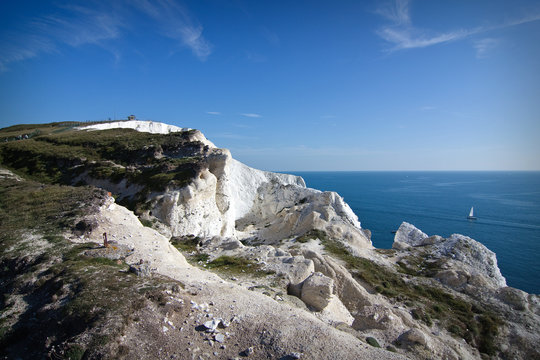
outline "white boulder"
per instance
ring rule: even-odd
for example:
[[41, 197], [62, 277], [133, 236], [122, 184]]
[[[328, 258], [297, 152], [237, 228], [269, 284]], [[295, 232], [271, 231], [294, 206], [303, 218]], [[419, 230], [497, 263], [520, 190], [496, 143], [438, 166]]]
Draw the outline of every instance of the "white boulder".
[[402, 342], [405, 346], [411, 346], [417, 344], [427, 347], [429, 347], [429, 342], [428, 338], [425, 333], [418, 329], [414, 328], [407, 331], [401, 335], [398, 339], [398, 341]]
[[403, 222], [400, 226], [398, 230], [395, 235], [394, 240], [393, 248], [401, 249], [405, 248], [409, 246], [419, 246], [423, 245], [424, 240], [428, 238], [428, 235], [423, 232], [407, 222]]
[[301, 295], [301, 299], [309, 306], [313, 307], [317, 311], [323, 310], [329, 303], [331, 299], [334, 285], [334, 280], [318, 272], [315, 272], [305, 280], [302, 286]]
[[[497, 265], [496, 254], [482, 244], [464, 235], [454, 234], [447, 238], [436, 236], [429, 237], [411, 224], [403, 222], [396, 233], [393, 248], [397, 250], [411, 249], [422, 246], [422, 256], [432, 260], [443, 259], [446, 267], [434, 275], [444, 284], [454, 288], [459, 288], [466, 285], [475, 288], [486, 288], [497, 289], [506, 286], [506, 281]], [[467, 291], [475, 291], [470, 289]]]

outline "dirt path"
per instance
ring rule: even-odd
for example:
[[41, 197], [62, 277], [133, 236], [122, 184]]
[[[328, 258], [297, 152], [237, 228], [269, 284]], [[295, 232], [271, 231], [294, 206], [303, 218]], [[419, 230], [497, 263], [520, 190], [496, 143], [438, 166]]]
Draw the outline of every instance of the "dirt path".
[[[171, 245], [167, 239], [153, 229], [143, 226], [132, 212], [114, 203], [111, 198], [99, 214], [92, 216], [98, 225], [87, 238], [80, 238], [79, 241], [92, 241], [102, 244], [104, 232], [109, 240], [134, 249], [134, 253], [125, 260], [132, 264], [142, 261], [149, 264], [152, 271], [176, 279], [185, 285], [184, 299], [191, 302], [192, 311], [199, 315], [186, 318], [184, 327], [197, 328], [209, 319], [206, 312], [211, 303], [212, 318], [233, 319], [234, 324], [226, 339], [227, 344], [236, 344], [239, 349], [252, 347], [253, 353], [249, 354], [249, 358], [287, 357], [301, 355], [302, 359], [402, 359], [402, 356], [380, 349], [374, 348], [350, 334], [338, 330], [324, 323], [310, 313], [274, 300], [260, 293], [254, 292], [222, 279], [216, 274], [196, 268], [188, 264], [183, 255]], [[193, 332], [188, 338], [183, 338], [188, 346], [186, 350], [201, 349], [212, 345], [210, 340]], [[229, 358], [232, 348], [226, 348], [219, 351], [208, 352], [215, 358]]]

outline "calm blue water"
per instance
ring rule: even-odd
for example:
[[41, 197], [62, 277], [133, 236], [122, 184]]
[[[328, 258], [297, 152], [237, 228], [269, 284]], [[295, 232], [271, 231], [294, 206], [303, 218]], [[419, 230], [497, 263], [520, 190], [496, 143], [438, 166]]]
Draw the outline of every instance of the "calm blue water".
[[[446, 237], [454, 233], [466, 235], [482, 243], [497, 254], [498, 264], [509, 285], [536, 294], [540, 294], [540, 172], [294, 172], [304, 178], [308, 187], [339, 192], [357, 215], [363, 227], [371, 230], [373, 245], [379, 248], [390, 248], [393, 241], [392, 230], [397, 230], [403, 220], [411, 223], [429, 235], [439, 235]], [[471, 206], [475, 208], [476, 221], [466, 220]]]

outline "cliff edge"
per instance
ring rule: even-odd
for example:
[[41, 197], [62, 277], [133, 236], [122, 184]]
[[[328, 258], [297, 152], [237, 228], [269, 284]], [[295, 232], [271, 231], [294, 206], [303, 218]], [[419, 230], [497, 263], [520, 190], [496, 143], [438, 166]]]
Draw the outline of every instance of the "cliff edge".
[[[467, 236], [432, 237], [404, 222], [396, 233], [393, 249], [374, 249], [367, 229], [362, 229], [356, 215], [337, 193], [307, 188], [301, 177], [256, 170], [234, 160], [228, 150], [215, 147], [201, 132], [154, 122], [129, 121], [96, 124], [61, 123], [17, 126], [0, 130], [7, 141], [0, 145], [0, 163], [10, 170], [1, 170], [2, 286], [4, 295], [0, 339], [2, 356], [26, 358], [175, 358], [388, 359], [411, 358], [478, 359], [482, 358], [523, 359], [539, 357], [540, 307], [538, 297], [506, 286], [493, 252]], [[22, 132], [29, 135], [27, 140], [15, 140]]]

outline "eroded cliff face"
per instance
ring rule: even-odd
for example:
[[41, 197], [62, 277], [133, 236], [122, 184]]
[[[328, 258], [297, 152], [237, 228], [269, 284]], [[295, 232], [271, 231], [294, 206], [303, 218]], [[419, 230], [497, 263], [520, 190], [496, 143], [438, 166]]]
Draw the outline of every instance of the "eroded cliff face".
[[[148, 192], [144, 187], [132, 181], [126, 176], [115, 182], [105, 178], [96, 178], [91, 171], [85, 171], [72, 182], [83, 182], [107, 189], [118, 196], [121, 201], [144, 203], [138, 210], [146, 220], [159, 222], [159, 231], [168, 236], [186, 236], [235, 238], [244, 241], [270, 244], [302, 235], [314, 229], [323, 231], [331, 237], [344, 242], [354, 251], [371, 247], [371, 241], [361, 227], [357, 217], [336, 192], [322, 192], [307, 187], [302, 177], [258, 170], [245, 165], [234, 159], [228, 150], [217, 148], [198, 131], [149, 121], [125, 121], [92, 125], [79, 129], [83, 131], [93, 131], [120, 128], [132, 129], [143, 132], [162, 134], [182, 133], [186, 134], [176, 147], [149, 147], [141, 156], [153, 158], [153, 162], [169, 159], [173, 162], [191, 158], [190, 177], [179, 186], [172, 182], [161, 189]], [[126, 173], [130, 168], [113, 163], [112, 166]]]
[[404, 261], [413, 263], [419, 259], [424, 263], [429, 266], [433, 276], [446, 285], [464, 290], [473, 291], [477, 287], [496, 289], [506, 286], [506, 281], [497, 265], [496, 254], [482, 244], [466, 236], [454, 234], [447, 238], [435, 235], [429, 236], [409, 223], [403, 222], [396, 233], [393, 248], [402, 251], [408, 255], [404, 257]]
[[[338, 194], [307, 188], [301, 177], [256, 170], [234, 160], [228, 150], [217, 148], [199, 132], [148, 122], [122, 122], [123, 127], [168, 135], [153, 137], [132, 132], [126, 135], [114, 130], [113, 125], [97, 124], [109, 129], [96, 136], [72, 135], [66, 139], [50, 135], [39, 141], [63, 144], [84, 144], [91, 140], [103, 147], [101, 158], [75, 160], [65, 173], [76, 173], [72, 183], [86, 182], [110, 191], [116, 198], [108, 196], [100, 211], [81, 221], [91, 225], [84, 234], [76, 233], [71, 240], [100, 242], [104, 232], [122, 248], [130, 248], [130, 255], [119, 259], [144, 275], [161, 274], [180, 281], [189, 288], [181, 294], [187, 299], [197, 292], [205, 293], [204, 298], [192, 300], [211, 302], [248, 325], [250, 335], [241, 340], [247, 347], [249, 342], [261, 345], [253, 351], [282, 356], [303, 347], [308, 357], [336, 358], [330, 349], [339, 337], [347, 337], [339, 345], [357, 347], [357, 352], [340, 352], [342, 358], [358, 358], [371, 352], [359, 347], [377, 343], [389, 350], [372, 353], [387, 359], [394, 350], [410, 358], [478, 359], [487, 357], [525, 359], [537, 357], [538, 330], [540, 326], [540, 304], [537, 296], [508, 287], [498, 268], [495, 254], [474, 240], [461, 235], [447, 237], [431, 236], [404, 222], [396, 234], [393, 249], [373, 249], [368, 231], [361, 228], [358, 218]], [[179, 340], [169, 335], [178, 333], [174, 324], [182, 323], [189, 334], [186, 346], [196, 345], [195, 349], [212, 349], [219, 331], [206, 341], [197, 333], [207, 320], [205, 312], [191, 314], [203, 308], [195, 303], [185, 314], [157, 320], [153, 330], [170, 343]], [[323, 350], [297, 342], [298, 333], [320, 333]], [[266, 331], [273, 334], [271, 342], [283, 341], [283, 349], [274, 348], [260, 332], [262, 322]], [[138, 215], [120, 206], [118, 202], [127, 203]], [[155, 229], [143, 227], [139, 219], [150, 225]], [[153, 337], [148, 337], [148, 346], [152, 346]], [[207, 272], [211, 267], [218, 275]], [[182, 250], [183, 257], [172, 245]], [[287, 314], [298, 316], [294, 321]]]
[[252, 168], [233, 159], [229, 151], [225, 149], [212, 148], [205, 152], [203, 162], [205, 166], [189, 184], [181, 188], [168, 188], [163, 192], [154, 192], [147, 197], [150, 209], [147, 214], [161, 221], [172, 236], [181, 236], [192, 235], [202, 237], [220, 236], [271, 243], [284, 239], [299, 236], [313, 229], [325, 230], [330, 236], [342, 238], [355, 248], [371, 247], [371, 242], [362, 231], [357, 216], [336, 192], [321, 192], [314, 189], [306, 188], [304, 180], [297, 176], [263, 171]]

